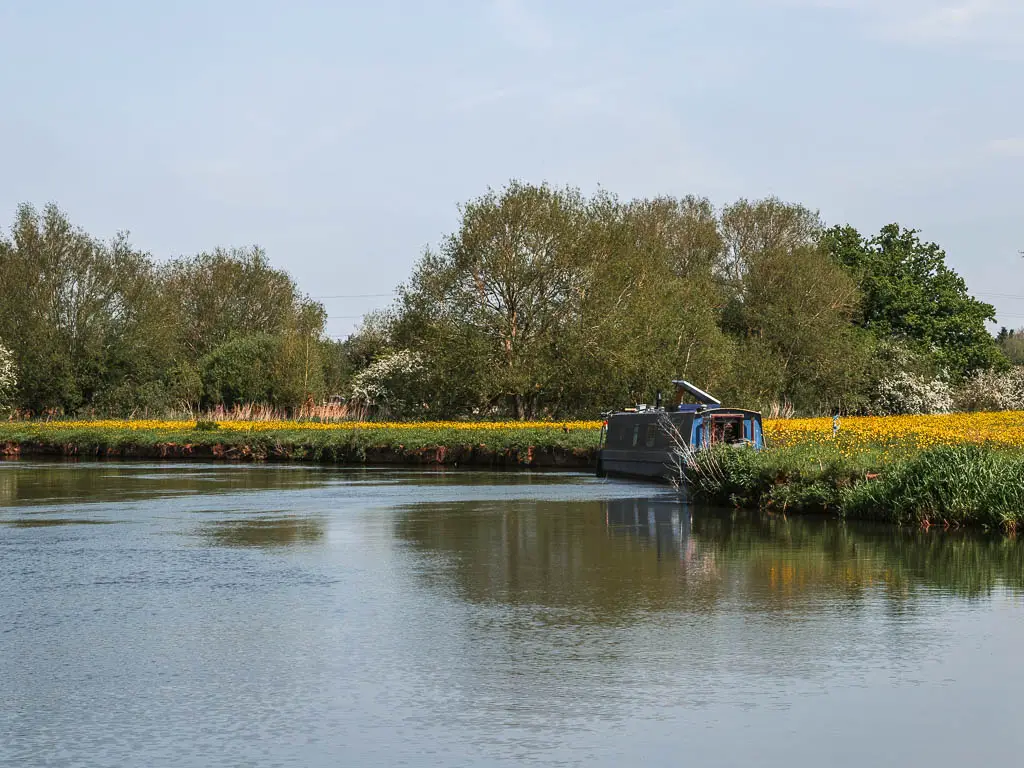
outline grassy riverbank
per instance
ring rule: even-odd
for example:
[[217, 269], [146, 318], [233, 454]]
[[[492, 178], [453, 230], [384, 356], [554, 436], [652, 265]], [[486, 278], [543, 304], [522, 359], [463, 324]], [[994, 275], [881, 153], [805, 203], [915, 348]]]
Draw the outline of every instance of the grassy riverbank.
[[[766, 421], [767, 451], [717, 451], [698, 454], [688, 476], [695, 494], [711, 501], [788, 513], [827, 513], [913, 525], [976, 526], [1013, 532], [1024, 525], [1024, 412], [929, 416], [843, 418], [835, 435], [831, 418]], [[375, 463], [588, 468], [594, 466], [600, 422], [378, 422], [218, 421], [100, 421], [0, 422], [0, 455], [42, 454], [120, 458], [199, 458], [347, 463]]]
[[7, 454], [46, 453], [62, 455], [155, 458], [214, 458], [352, 463], [410, 463], [553, 466], [589, 466], [594, 462], [600, 422], [425, 422], [417, 423], [353, 422], [235, 421], [207, 422], [138, 420], [133, 421], [0, 422], [0, 452]]
[[956, 527], [973, 526], [1012, 533], [1024, 526], [1024, 452], [1004, 447], [967, 444], [851, 452], [838, 445], [810, 444], [782, 446], [760, 453], [743, 450], [717, 450], [696, 454], [687, 474], [694, 495], [712, 502], [793, 514], [830, 513], [853, 519], [878, 520], [905, 525]]

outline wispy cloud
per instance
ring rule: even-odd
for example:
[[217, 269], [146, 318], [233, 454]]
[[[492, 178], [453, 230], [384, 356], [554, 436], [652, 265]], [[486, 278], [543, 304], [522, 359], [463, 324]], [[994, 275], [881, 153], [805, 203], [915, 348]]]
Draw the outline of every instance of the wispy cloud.
[[537, 8], [526, 0], [494, 0], [492, 7], [492, 14], [506, 40], [515, 46], [535, 51], [548, 50], [554, 47], [555, 36], [550, 23]]

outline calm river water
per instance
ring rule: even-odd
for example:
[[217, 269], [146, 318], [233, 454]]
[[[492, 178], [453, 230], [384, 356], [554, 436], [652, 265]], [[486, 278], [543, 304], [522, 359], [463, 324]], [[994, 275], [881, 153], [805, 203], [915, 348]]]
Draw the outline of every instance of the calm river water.
[[0, 764], [23, 766], [376, 766], [493, 765], [906, 766], [1013, 765], [1024, 752], [1019, 706], [1024, 692], [1024, 544], [1000, 537], [922, 532], [685, 507], [664, 489], [570, 474], [510, 474], [182, 464], [34, 463], [0, 462]]

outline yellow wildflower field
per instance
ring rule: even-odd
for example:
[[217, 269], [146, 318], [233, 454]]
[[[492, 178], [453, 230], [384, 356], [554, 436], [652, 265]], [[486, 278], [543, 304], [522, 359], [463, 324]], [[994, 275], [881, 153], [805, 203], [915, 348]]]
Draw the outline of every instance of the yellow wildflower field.
[[[843, 447], [856, 448], [883, 447], [911, 447], [922, 448], [939, 445], [980, 444], [1004, 447], [1024, 448], [1024, 410], [1015, 412], [961, 413], [934, 415], [868, 417], [843, 417], [839, 423], [838, 441]], [[812, 418], [808, 419], [765, 420], [765, 433], [770, 445], [784, 446], [818, 444], [833, 440], [833, 418]]]
[[[1024, 448], [1024, 411], [985, 413], [963, 413], [923, 416], [845, 417], [840, 420], [837, 440], [833, 438], [833, 421], [831, 417], [764, 421], [764, 429], [769, 447], [828, 444], [850, 450], [874, 448], [922, 448], [935, 445], [974, 444]], [[216, 422], [219, 430], [252, 433], [281, 431], [298, 432], [452, 432], [496, 433], [551, 432], [592, 433], [596, 441], [602, 421], [523, 421], [323, 422], [279, 420], [225, 420]], [[170, 432], [187, 432], [195, 428], [197, 422], [189, 420], [58, 420], [46, 422], [25, 422], [22, 426], [37, 432], [71, 429], [99, 429]]]

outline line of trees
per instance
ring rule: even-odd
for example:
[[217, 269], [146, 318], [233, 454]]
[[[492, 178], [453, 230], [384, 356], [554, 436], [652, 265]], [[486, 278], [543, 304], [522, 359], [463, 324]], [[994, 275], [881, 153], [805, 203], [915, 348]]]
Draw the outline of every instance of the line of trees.
[[152, 413], [254, 402], [290, 409], [342, 392], [391, 417], [490, 415], [520, 418], [592, 416], [604, 409], [648, 400], [673, 377], [690, 378], [734, 403], [763, 408], [786, 403], [803, 413], [925, 410], [937, 391], [1007, 370], [1022, 340], [1007, 331], [998, 342], [985, 329], [995, 309], [972, 297], [937, 245], [921, 241], [917, 232], [892, 225], [867, 238], [850, 227], [827, 227], [814, 210], [773, 199], [737, 202], [719, 209], [701, 197], [621, 200], [603, 191], [588, 198], [575, 189], [512, 182], [461, 206], [459, 229], [422, 255], [391, 308], [367, 316], [359, 330], [342, 343], [326, 339], [324, 307], [304, 296], [287, 273], [272, 267], [261, 249], [223, 250], [162, 262], [134, 249], [123, 234], [105, 243], [74, 227], [56, 207], [20, 207], [8, 237], [0, 237], [0, 346], [9, 347], [17, 374], [14, 407], [33, 413]]
[[10, 350], [17, 379], [12, 405], [24, 413], [159, 413], [255, 401], [289, 408], [322, 394], [338, 373], [328, 360], [338, 355], [323, 337], [325, 314], [322, 306], [304, 297], [288, 274], [271, 266], [260, 248], [222, 250], [161, 262], [133, 248], [123, 233], [106, 243], [73, 226], [55, 205], [40, 211], [26, 205], [19, 207], [8, 237], [0, 237], [0, 344]]
[[1009, 362], [985, 327], [995, 308], [972, 297], [937, 245], [921, 241], [917, 232], [891, 224], [869, 238], [850, 227], [827, 227], [814, 210], [773, 199], [737, 202], [719, 209], [700, 197], [621, 200], [604, 192], [585, 198], [578, 190], [514, 183], [463, 205], [460, 229], [422, 257], [393, 307], [356, 335], [379, 342], [376, 356], [415, 353], [422, 367], [416, 377], [398, 376], [380, 386], [408, 411], [411, 402], [441, 413], [477, 412], [506, 413], [522, 418], [568, 414], [594, 414], [606, 407], [648, 401], [674, 377], [690, 378], [732, 402], [763, 408], [785, 403], [803, 413], [945, 409], [955, 388], [982, 372], [1004, 370]]

